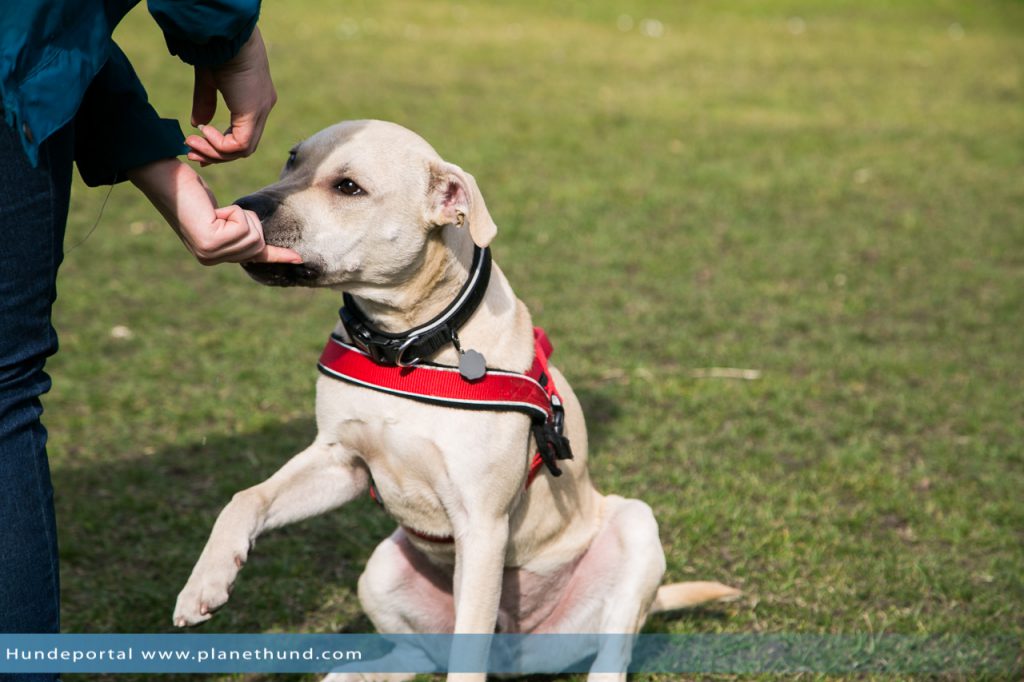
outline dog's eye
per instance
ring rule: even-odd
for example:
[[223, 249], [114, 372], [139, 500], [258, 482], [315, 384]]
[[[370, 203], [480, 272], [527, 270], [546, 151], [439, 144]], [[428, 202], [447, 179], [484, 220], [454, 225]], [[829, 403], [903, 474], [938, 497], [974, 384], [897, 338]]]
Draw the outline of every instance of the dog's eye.
[[355, 196], [364, 194], [364, 190], [357, 184], [349, 178], [345, 178], [336, 183], [334, 187], [343, 194], [350, 196]]
[[288, 158], [286, 164], [286, 168], [289, 168], [293, 166], [296, 160], [297, 152], [293, 150], [289, 152]]

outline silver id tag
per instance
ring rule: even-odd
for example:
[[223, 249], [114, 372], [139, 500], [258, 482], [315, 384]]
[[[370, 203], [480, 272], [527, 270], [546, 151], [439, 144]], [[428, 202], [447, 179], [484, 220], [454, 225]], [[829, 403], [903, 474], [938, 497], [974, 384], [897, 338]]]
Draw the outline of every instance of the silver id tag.
[[470, 349], [461, 353], [459, 359], [459, 372], [467, 381], [474, 381], [483, 377], [486, 373], [486, 361], [483, 355], [477, 351]]

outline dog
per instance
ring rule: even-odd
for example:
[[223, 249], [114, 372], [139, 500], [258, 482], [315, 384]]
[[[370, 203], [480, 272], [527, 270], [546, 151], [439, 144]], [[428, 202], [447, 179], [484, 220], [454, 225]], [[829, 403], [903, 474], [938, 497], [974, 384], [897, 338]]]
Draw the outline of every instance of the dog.
[[[220, 516], [174, 608], [173, 623], [180, 627], [201, 624], [223, 605], [256, 537], [268, 530], [336, 509], [370, 490], [400, 525], [374, 549], [358, 582], [358, 595], [364, 611], [380, 633], [638, 633], [650, 613], [737, 597], [739, 591], [716, 582], [662, 584], [666, 563], [652, 509], [640, 500], [598, 493], [587, 472], [587, 433], [581, 407], [566, 378], [550, 363], [545, 378], [556, 389], [559, 424], [542, 424], [522, 411], [466, 409], [426, 402], [323, 374], [316, 384], [316, 440], [264, 482], [235, 494]], [[250, 277], [266, 285], [326, 287], [345, 292], [347, 310], [358, 313], [363, 327], [343, 318], [334, 329], [334, 342], [352, 357], [399, 369], [429, 366], [459, 367], [468, 385], [484, 373], [524, 374], [538, 361], [538, 344], [530, 314], [496, 264], [482, 277], [479, 263], [498, 231], [473, 176], [443, 159], [424, 139], [399, 125], [380, 121], [346, 121], [325, 129], [293, 147], [278, 181], [237, 202], [259, 215], [268, 243], [291, 248], [304, 258], [303, 264], [244, 264]], [[442, 342], [412, 351], [403, 333], [445, 316], [475, 277], [476, 304]], [[367, 327], [392, 346], [366, 350], [353, 335], [371, 337]]]

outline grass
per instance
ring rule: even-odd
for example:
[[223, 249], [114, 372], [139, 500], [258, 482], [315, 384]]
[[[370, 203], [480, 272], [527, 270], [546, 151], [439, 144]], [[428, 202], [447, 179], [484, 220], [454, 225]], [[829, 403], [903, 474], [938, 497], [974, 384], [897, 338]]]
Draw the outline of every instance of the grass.
[[[742, 587], [747, 596], [736, 604], [651, 620], [649, 631], [676, 633], [914, 633], [1024, 636], [1024, 465], [1024, 376], [1020, 330], [1024, 327], [1024, 4], [1007, 0], [702, 2], [329, 3], [302, 0], [266, 4], [262, 21], [280, 97], [257, 156], [204, 173], [223, 202], [271, 182], [293, 142], [339, 119], [373, 117], [403, 122], [477, 177], [500, 229], [495, 256], [556, 345], [556, 360], [573, 382], [590, 416], [593, 475], [600, 489], [643, 498], [659, 517], [672, 579], [713, 578]], [[91, 237], [106, 190], [75, 189], [67, 246], [62, 274], [56, 318], [63, 350], [48, 364], [56, 385], [45, 401], [60, 526], [65, 630], [72, 632], [166, 632], [172, 607], [219, 509], [235, 491], [262, 480], [311, 439], [314, 363], [340, 302], [331, 292], [261, 288], [234, 267], [201, 268], [132, 188], [118, 185]], [[365, 500], [339, 512], [261, 538], [228, 605], [201, 632], [368, 631], [353, 591], [364, 560], [392, 523]], [[136, 10], [117, 33], [163, 115], [188, 120], [192, 73], [167, 55], [147, 14]], [[759, 369], [755, 381], [697, 378], [694, 370], [719, 366]]]

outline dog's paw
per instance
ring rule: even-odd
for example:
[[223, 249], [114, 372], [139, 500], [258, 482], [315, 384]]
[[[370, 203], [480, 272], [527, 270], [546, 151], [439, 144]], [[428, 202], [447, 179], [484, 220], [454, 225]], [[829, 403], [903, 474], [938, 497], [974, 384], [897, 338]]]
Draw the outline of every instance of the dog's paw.
[[241, 562], [237, 560], [226, 570], [201, 570], [198, 566], [178, 596], [173, 615], [173, 624], [177, 627], [193, 626], [210, 619], [214, 611], [225, 604], [228, 600], [232, 586]]

